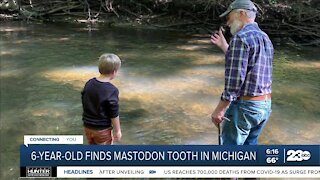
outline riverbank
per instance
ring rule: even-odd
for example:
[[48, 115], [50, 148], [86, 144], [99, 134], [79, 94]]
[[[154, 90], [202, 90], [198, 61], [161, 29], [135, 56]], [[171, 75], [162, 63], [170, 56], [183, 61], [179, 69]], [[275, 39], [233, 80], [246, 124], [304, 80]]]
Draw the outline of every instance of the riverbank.
[[[225, 10], [232, 0], [219, 1], [221, 0], [209, 1], [202, 0], [196, 1], [164, 1], [160, 0], [142, 1], [118, 1], [108, 0], [103, 3], [100, 1], [94, 1], [86, 0], [82, 2], [74, 0], [64, 1], [30, 1], [22, 0], [20, 1], [6, 0], [0, 3], [0, 19], [8, 21], [19, 20], [41, 22], [56, 22], [85, 23], [89, 26], [100, 23], [104, 23], [111, 26], [134, 26], [140, 28], [154, 28], [184, 31], [190, 33], [211, 34], [226, 22], [218, 17]], [[261, 27], [276, 43], [285, 42], [294, 45], [320, 46], [320, 6], [319, 2], [315, 0], [307, 0], [303, 1], [295, 0], [288, 2], [284, 0], [272, 0], [267, 1], [259, 0], [254, 0], [259, 10], [257, 21]]]

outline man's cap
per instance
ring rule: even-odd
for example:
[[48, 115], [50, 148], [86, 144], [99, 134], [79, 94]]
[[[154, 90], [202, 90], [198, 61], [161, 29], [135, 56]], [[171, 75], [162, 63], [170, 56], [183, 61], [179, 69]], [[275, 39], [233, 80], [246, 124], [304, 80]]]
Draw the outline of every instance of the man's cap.
[[229, 6], [227, 10], [219, 16], [221, 18], [229, 14], [232, 10], [237, 9], [243, 9], [252, 11], [257, 12], [257, 8], [256, 7], [253, 3], [252, 1], [248, 0], [236, 0], [232, 2]]

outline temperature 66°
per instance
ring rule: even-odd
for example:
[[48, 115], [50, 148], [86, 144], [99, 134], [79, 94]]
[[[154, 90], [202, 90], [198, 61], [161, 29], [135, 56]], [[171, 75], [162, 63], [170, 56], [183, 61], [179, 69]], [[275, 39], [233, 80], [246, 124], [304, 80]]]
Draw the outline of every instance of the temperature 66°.
[[269, 165], [270, 163], [273, 164], [277, 162], [278, 161], [278, 157], [268, 157], [266, 160], [266, 161]]

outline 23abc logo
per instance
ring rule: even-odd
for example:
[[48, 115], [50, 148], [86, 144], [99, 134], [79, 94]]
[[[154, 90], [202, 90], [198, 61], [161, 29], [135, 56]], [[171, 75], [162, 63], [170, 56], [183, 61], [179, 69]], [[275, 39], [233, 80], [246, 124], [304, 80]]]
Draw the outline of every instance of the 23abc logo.
[[297, 150], [288, 150], [287, 153], [287, 161], [306, 161], [310, 159], [311, 157], [311, 153], [309, 151]]

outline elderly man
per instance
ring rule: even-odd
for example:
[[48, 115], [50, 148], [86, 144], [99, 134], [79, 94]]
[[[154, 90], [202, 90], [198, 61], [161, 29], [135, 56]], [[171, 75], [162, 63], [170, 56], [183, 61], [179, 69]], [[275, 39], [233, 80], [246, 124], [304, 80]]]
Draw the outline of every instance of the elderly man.
[[258, 138], [267, 122], [271, 113], [271, 96], [272, 74], [272, 66], [274, 50], [271, 42], [267, 34], [260, 29], [255, 21], [257, 10], [256, 6], [249, 0], [235, 0], [220, 17], [227, 17], [227, 23], [233, 36], [229, 44], [226, 41], [221, 29], [215, 34], [211, 36], [212, 43], [216, 45], [224, 51], [225, 55], [225, 86], [219, 103], [211, 115], [212, 121], [218, 127], [221, 122], [222, 132], [221, 136], [223, 145], [253, 145], [258, 144]]

